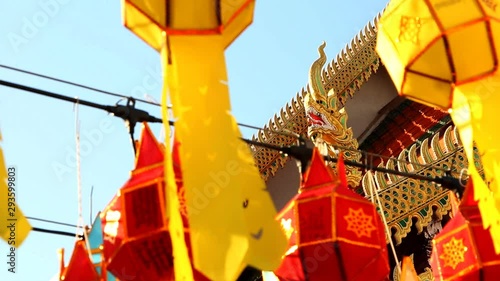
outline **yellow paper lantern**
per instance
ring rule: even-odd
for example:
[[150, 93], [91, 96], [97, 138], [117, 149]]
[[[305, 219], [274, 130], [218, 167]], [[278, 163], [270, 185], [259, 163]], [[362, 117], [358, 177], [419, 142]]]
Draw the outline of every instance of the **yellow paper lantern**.
[[400, 95], [422, 103], [447, 109], [452, 105], [454, 87], [476, 81], [492, 75], [498, 68], [500, 41], [500, 10], [495, 1], [487, 0], [393, 0], [387, 7], [378, 24], [378, 33], [376, 50], [387, 69]]
[[[162, 98], [162, 118], [167, 120], [166, 103], [170, 99], [176, 120], [176, 137], [182, 145], [179, 152], [183, 170], [183, 178], [193, 254], [194, 267], [212, 280], [235, 280], [247, 265], [263, 270], [273, 270], [278, 267], [287, 244], [280, 226], [274, 219], [276, 210], [257, 169], [248, 146], [240, 140], [241, 135], [231, 112], [224, 51], [239, 34], [252, 22], [255, 0], [234, 0], [230, 1], [196, 0], [124, 0], [124, 17], [125, 25], [154, 49], [160, 52], [166, 81]], [[189, 270], [184, 239], [174, 234], [182, 231], [177, 208], [171, 204], [168, 208], [174, 249], [176, 280], [181, 273], [179, 280], [192, 280], [192, 276], [184, 273]], [[167, 178], [167, 192], [168, 202], [177, 202], [173, 180]], [[168, 122], [163, 122], [167, 136], [170, 130]], [[167, 176], [172, 164], [166, 162], [165, 167]], [[170, 144], [166, 141], [166, 152]]]
[[165, 43], [165, 39], [162, 33], [169, 35], [213, 35], [220, 34], [223, 38], [223, 45], [227, 47], [252, 23], [255, 4], [255, 0], [235, 0], [229, 1], [201, 0], [125, 0], [123, 7], [123, 15], [124, 25], [138, 36], [154, 49], [160, 52]]

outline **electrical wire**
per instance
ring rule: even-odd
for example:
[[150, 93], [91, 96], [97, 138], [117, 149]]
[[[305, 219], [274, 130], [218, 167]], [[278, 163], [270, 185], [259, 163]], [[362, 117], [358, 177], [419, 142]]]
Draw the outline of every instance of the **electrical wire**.
[[[357, 167], [390, 174], [401, 176], [414, 179], [432, 182], [436, 183], [447, 189], [453, 190], [463, 195], [464, 188], [460, 179], [454, 178], [447, 173], [439, 177], [434, 177], [413, 173], [404, 172], [380, 167], [376, 167], [371, 163], [369, 164], [346, 160], [343, 161], [345, 165]], [[303, 171], [312, 157], [313, 149], [308, 147], [303, 143], [298, 146], [279, 146], [267, 143], [262, 143], [252, 140], [242, 138], [247, 144], [259, 146], [278, 151], [282, 153], [293, 157], [301, 162], [301, 167]], [[322, 155], [326, 161], [337, 162], [339, 158], [335, 158], [328, 155]]]
[[[3, 68], [22, 73], [27, 74], [38, 77], [65, 84], [70, 85], [88, 90], [93, 91], [104, 94], [125, 99], [131, 98], [132, 97], [107, 91], [77, 83], [57, 78], [25, 70], [6, 65], [0, 64], [0, 68]], [[142, 99], [137, 98], [133, 97], [136, 101], [156, 106], [161, 106], [161, 104], [155, 101], [150, 101]], [[237, 123], [238, 126], [259, 130], [268, 130], [255, 126], [241, 123]], [[167, 106], [167, 108], [171, 108], [171, 106]]]
[[[71, 237], [75, 237], [75, 233], [74, 232], [70, 232], [57, 230], [42, 228], [36, 227], [32, 227], [32, 231], [50, 234], [57, 235], [59, 235]], [[33, 217], [26, 216], [27, 219], [31, 220], [44, 222], [59, 225], [72, 227], [79, 228], [83, 228], [83, 226], [80, 226], [72, 224], [55, 221], [51, 220]], [[85, 235], [77, 234], [76, 237], [78, 239], [85, 239]], [[85, 234], [85, 229], [84, 232]]]
[[[19, 84], [8, 82], [9, 81], [0, 80], [0, 85], [18, 89], [54, 98], [72, 102], [76, 99], [53, 93]], [[348, 164], [362, 168], [368, 168], [376, 171], [388, 173], [405, 177], [411, 177], [416, 179], [436, 181], [435, 179], [417, 174], [412, 174], [379, 167], [373, 167], [372, 163], [368, 165], [352, 161]], [[125, 119], [130, 113], [125, 114], [123, 106], [119, 108], [116, 107], [100, 105], [95, 103], [82, 100], [78, 100], [79, 104], [101, 109], [105, 110]], [[344, 148], [336, 146], [345, 150], [350, 150], [359, 153], [363, 153], [367, 156], [374, 157], [380, 157], [390, 160], [388, 161], [403, 162], [408, 164], [441, 170], [448, 173], [451, 171], [440, 168], [424, 165], [394, 158], [388, 157], [382, 155]], [[145, 117], [144, 121], [151, 122], [162, 122], [162, 119], [151, 116], [145, 111], [135, 109], [137, 113]], [[274, 150], [284, 149], [283, 147], [247, 140], [243, 140], [248, 143]], [[284, 135], [295, 137], [300, 137], [300, 136], [287, 133], [281, 133]], [[249, 125], [243, 125], [250, 128], [257, 128], [257, 127]], [[170, 125], [174, 125], [174, 121], [169, 121]], [[274, 130], [267, 129], [274, 132]], [[260, 128], [258, 129], [265, 130]]]
[[[0, 64], [0, 68], [3, 68], [22, 73], [50, 80], [65, 84], [74, 86], [108, 95], [116, 97], [125, 98], [129, 98], [129, 96], [127, 96], [99, 89], [81, 84], [72, 82], [65, 80], [33, 72], [24, 70], [17, 68], [5, 65]], [[161, 105], [158, 103], [145, 100], [136, 98], [133, 98], [137, 101], [152, 105], [159, 106]]]
[[[35, 227], [32, 227], [32, 231], [45, 233], [59, 235], [73, 237], [75, 237], [75, 234], [70, 232], [54, 230], [47, 229]], [[83, 235], [77, 235], [77, 238], [81, 239], [85, 239]]]
[[60, 222], [55, 221], [51, 220], [44, 219], [33, 217], [26, 216], [27, 219], [32, 220], [44, 222], [49, 223], [65, 226], [79, 228], [77, 227], [81, 227], [80, 226], [72, 224]]

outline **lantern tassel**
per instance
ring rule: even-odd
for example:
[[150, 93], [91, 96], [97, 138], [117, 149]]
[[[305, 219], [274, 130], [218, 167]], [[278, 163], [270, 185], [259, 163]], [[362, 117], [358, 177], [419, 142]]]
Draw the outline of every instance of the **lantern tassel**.
[[[399, 275], [401, 275], [401, 271], [400, 264], [398, 258], [393, 241], [392, 240], [392, 236], [388, 226], [387, 219], [386, 221], [385, 215], [381, 215], [382, 221], [383, 221], [387, 239], [388, 239], [391, 249], [396, 265], [397, 270]], [[377, 204], [382, 214], [384, 209], [383, 209], [377, 188], [375, 188], [375, 184], [372, 173], [369, 169], [369, 171], [367, 171], [369, 182], [370, 191], [371, 191], [372, 202], [377, 201]], [[376, 200], [373, 198], [374, 196]]]
[[[166, 136], [165, 143], [164, 171], [166, 187], [166, 192], [167, 208], [166, 212], [169, 219], [169, 228], [172, 234], [171, 236], [172, 242], [174, 266], [174, 270], [177, 280], [193, 281], [194, 279], [186, 241], [183, 232], [183, 228], [182, 219], [179, 210], [180, 210], [179, 199], [177, 191], [177, 185], [175, 181], [174, 174], [173, 159], [171, 155], [171, 148], [169, 136], [170, 136], [170, 122], [167, 121], [169, 117], [166, 104], [167, 105], [169, 98], [169, 93], [168, 86], [165, 82], [163, 86], [162, 98], [161, 103], [162, 104], [161, 109], [162, 118], [166, 121], [163, 124]], [[168, 55], [165, 48], [161, 53], [162, 58]], [[163, 70], [163, 76], [167, 75], [166, 66]], [[168, 75], [172, 75], [172, 73], [168, 73]]]

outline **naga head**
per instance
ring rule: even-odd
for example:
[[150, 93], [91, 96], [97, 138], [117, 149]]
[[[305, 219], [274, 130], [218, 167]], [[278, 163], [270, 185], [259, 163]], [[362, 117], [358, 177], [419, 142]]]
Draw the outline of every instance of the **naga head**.
[[[323, 84], [323, 67], [326, 62], [326, 56], [324, 50], [326, 43], [324, 42], [318, 47], [319, 57], [311, 66], [309, 74], [309, 93], [304, 97], [304, 102], [308, 124], [308, 135], [316, 145], [326, 145], [329, 154], [336, 154], [335, 146], [340, 147], [345, 147], [351, 149], [358, 149], [358, 142], [353, 136], [352, 129], [347, 127], [347, 114], [338, 97], [333, 89], [327, 91]], [[359, 170], [353, 167], [347, 167], [347, 176], [349, 185], [353, 187], [357, 186], [361, 178], [361, 174]], [[344, 156], [346, 160], [356, 161], [360, 159], [361, 154], [345, 151]]]

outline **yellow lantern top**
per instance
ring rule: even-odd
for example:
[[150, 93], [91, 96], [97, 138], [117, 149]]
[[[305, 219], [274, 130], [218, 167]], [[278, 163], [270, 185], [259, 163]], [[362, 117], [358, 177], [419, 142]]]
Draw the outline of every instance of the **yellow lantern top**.
[[422, 103], [447, 109], [451, 107], [453, 91], [455, 87], [478, 80], [491, 75], [498, 70], [500, 39], [500, 10], [489, 1], [473, 0], [452, 1], [448, 0], [392, 0], [386, 9], [378, 24], [378, 33], [376, 50], [387, 69], [399, 93], [404, 96]]
[[169, 44], [165, 41], [164, 36], [183, 35], [206, 35], [221, 34], [226, 48], [252, 23], [255, 4], [255, 0], [233, 0], [229, 1], [203, 0], [124, 0], [123, 9], [123, 18], [125, 26], [153, 48], [159, 52], [164, 44]]

